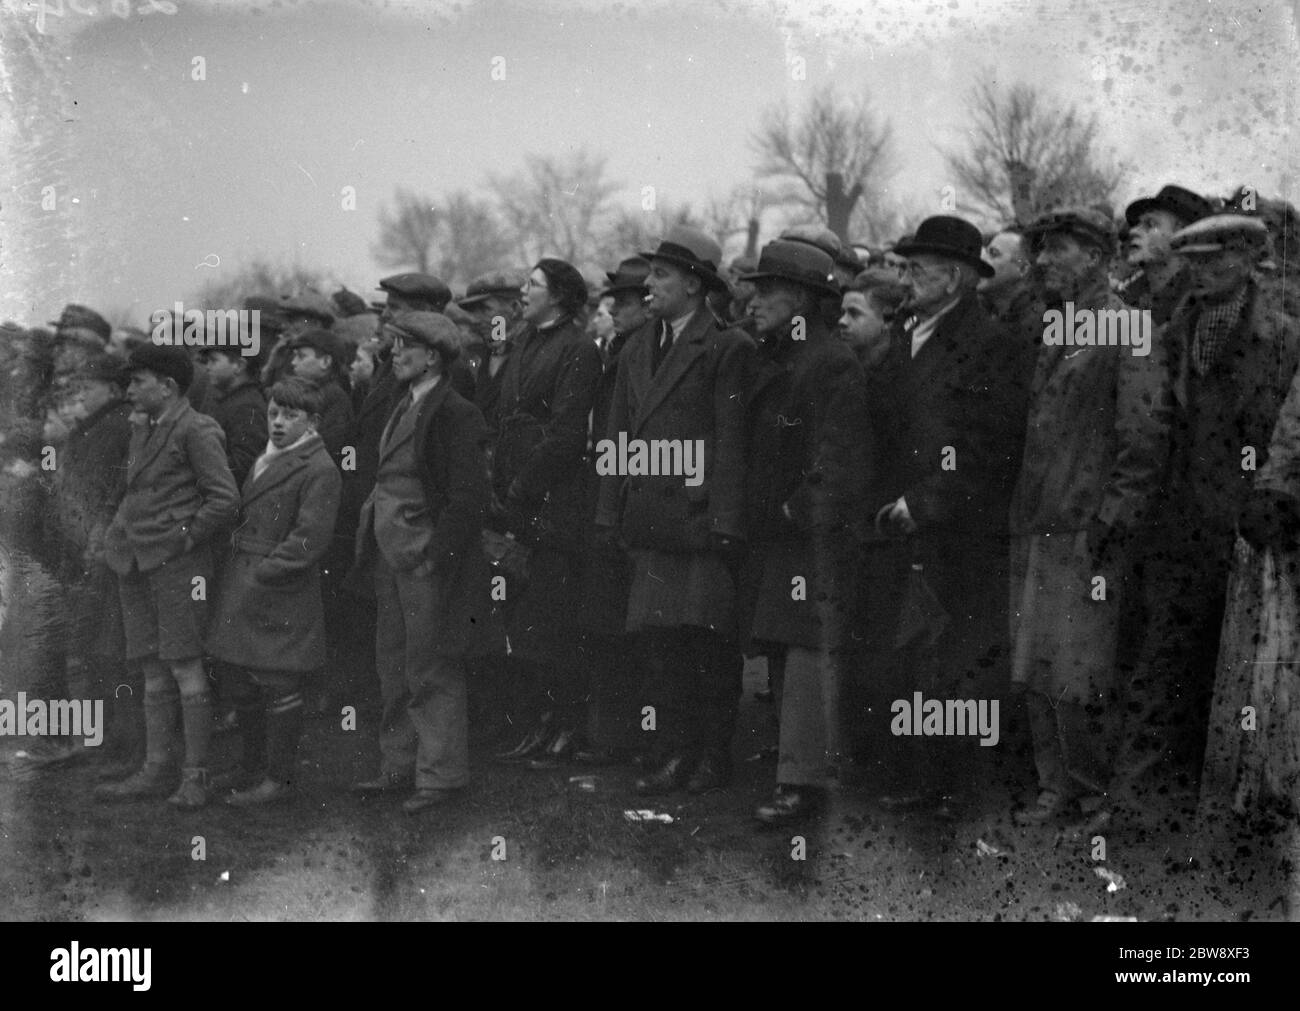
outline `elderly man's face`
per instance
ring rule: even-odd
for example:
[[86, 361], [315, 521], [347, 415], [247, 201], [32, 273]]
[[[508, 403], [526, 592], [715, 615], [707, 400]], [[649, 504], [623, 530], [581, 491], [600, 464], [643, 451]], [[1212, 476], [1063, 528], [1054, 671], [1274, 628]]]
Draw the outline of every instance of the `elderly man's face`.
[[1043, 291], [1050, 298], [1065, 299], [1075, 295], [1096, 270], [1100, 259], [1100, 252], [1093, 247], [1082, 242], [1076, 236], [1063, 232], [1052, 232], [1045, 236], [1036, 259]]
[[903, 283], [908, 289], [907, 309], [923, 316], [938, 310], [946, 303], [952, 300], [958, 289], [959, 271], [957, 264], [947, 259], [929, 254], [918, 254], [906, 259], [903, 275]]
[[1216, 252], [1186, 254], [1192, 273], [1191, 292], [1196, 298], [1211, 302], [1226, 300], [1238, 291], [1249, 279], [1254, 258], [1244, 250], [1226, 249]]
[[780, 278], [761, 278], [755, 282], [755, 293], [750, 302], [749, 311], [755, 320], [758, 334], [765, 336], [787, 335], [791, 332], [792, 322], [808, 300], [807, 290], [801, 285]]
[[1170, 237], [1183, 226], [1178, 218], [1170, 212], [1162, 209], [1153, 209], [1143, 213], [1135, 224], [1131, 226], [1127, 247], [1127, 262], [1134, 266], [1163, 263], [1171, 257]]

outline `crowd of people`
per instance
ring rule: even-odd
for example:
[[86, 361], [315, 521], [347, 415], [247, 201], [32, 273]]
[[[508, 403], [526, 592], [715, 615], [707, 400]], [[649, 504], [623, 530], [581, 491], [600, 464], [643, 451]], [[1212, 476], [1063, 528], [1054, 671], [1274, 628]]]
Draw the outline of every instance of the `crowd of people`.
[[[880, 805], [955, 817], [987, 789], [1000, 711], [1004, 744], [1020, 717], [1039, 786], [1013, 817], [1088, 837], [1171, 792], [1196, 792], [1206, 813], [1280, 805], [1294, 831], [1300, 769], [1296, 573], [1300, 527], [1300, 332], [1294, 282], [1295, 210], [1244, 190], [1224, 200], [1170, 185], [1130, 203], [1120, 219], [1102, 207], [1063, 207], [985, 235], [962, 217], [936, 215], [884, 249], [847, 245], [826, 228], [796, 227], [727, 267], [713, 238], [685, 224], [620, 261], [597, 286], [560, 258], [476, 278], [459, 299], [440, 278], [413, 272], [382, 279], [375, 304], [349, 292], [250, 293], [262, 344], [185, 347], [113, 328], [94, 310], [70, 304], [52, 330], [9, 325], [4, 335], [4, 542], [15, 592], [34, 598], [42, 664], [32, 681], [47, 698], [106, 698], [112, 716], [106, 752], [121, 763], [96, 792], [105, 801], [164, 795], [179, 807], [271, 804], [291, 794], [305, 712], [337, 713], [361, 684], [378, 685], [380, 766], [351, 786], [360, 793], [399, 793], [412, 814], [454, 800], [470, 785], [469, 712], [499, 730], [495, 760], [529, 766], [634, 764], [639, 795], [721, 790], [731, 783], [744, 658], [765, 657], [780, 733], [772, 795], [753, 815], [769, 825], [816, 817], [849, 762], [865, 763]], [[228, 728], [242, 738], [238, 768], [210, 771], [211, 736]], [[57, 769], [76, 749], [58, 739], [28, 749], [30, 762]], [[135, 677], [143, 684], [142, 708], [112, 690]], [[1068, 332], [1047, 338], [1053, 311]]]

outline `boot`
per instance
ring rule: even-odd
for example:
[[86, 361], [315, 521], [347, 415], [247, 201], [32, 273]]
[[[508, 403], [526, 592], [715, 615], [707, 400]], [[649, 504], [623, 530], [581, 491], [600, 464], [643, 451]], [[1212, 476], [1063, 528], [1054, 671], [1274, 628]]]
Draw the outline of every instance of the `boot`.
[[175, 696], [146, 697], [144, 705], [146, 750], [145, 763], [132, 775], [120, 782], [100, 784], [93, 792], [97, 799], [106, 800], [124, 799], [164, 792], [172, 775], [172, 745], [175, 738], [175, 724], [178, 706]]
[[258, 806], [283, 800], [293, 793], [289, 787], [270, 778], [266, 778], [260, 783], [248, 789], [234, 793], [226, 798], [226, 803], [231, 806], [240, 807]]
[[168, 803], [182, 809], [194, 810], [205, 806], [208, 800], [207, 785], [207, 769], [192, 767], [183, 768], [181, 784], [167, 800]]

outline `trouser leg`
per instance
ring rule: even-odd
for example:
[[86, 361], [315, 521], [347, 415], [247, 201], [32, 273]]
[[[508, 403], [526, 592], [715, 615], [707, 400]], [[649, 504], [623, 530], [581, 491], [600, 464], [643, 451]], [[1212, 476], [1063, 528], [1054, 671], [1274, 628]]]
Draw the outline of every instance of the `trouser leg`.
[[150, 765], [167, 765], [174, 759], [173, 746], [175, 741], [177, 721], [180, 715], [180, 699], [176, 682], [167, 664], [154, 658], [142, 660], [145, 682], [144, 712], [146, 732], [146, 763]]
[[1062, 797], [1068, 797], [1071, 792], [1070, 780], [1067, 774], [1057, 721], [1057, 708], [1047, 696], [1035, 691], [1028, 691], [1026, 695], [1026, 704], [1033, 744], [1034, 761], [1038, 777], [1038, 784], [1041, 791], [1054, 793]]
[[694, 730], [694, 751], [700, 755], [708, 753], [728, 762], [736, 727], [743, 680], [743, 657], [736, 643], [710, 630], [692, 628], [687, 642], [697, 658], [695, 662], [697, 683], [696, 696], [698, 700]]
[[247, 774], [260, 773], [266, 766], [266, 720], [262, 692], [249, 671], [235, 664], [220, 664], [220, 672], [223, 700], [234, 707], [238, 715], [238, 731], [241, 743], [240, 770]]
[[780, 741], [777, 783], [823, 787], [827, 784], [838, 761], [838, 704], [837, 675], [833, 661], [822, 653], [797, 646], [790, 646], [785, 659], [785, 680], [780, 725]]
[[265, 701], [266, 723], [266, 775], [278, 784], [289, 786], [294, 784], [298, 778], [297, 757], [304, 716], [305, 706], [301, 675], [289, 672], [266, 672], [261, 677], [261, 694]]
[[[407, 684], [405, 631], [406, 627], [394, 572], [381, 559], [376, 562], [375, 578], [376, 600], [376, 631], [375, 646], [376, 668], [379, 674], [382, 709], [380, 737], [381, 774], [401, 776], [409, 775], [414, 769], [416, 757], [416, 733], [408, 714], [409, 690]], [[422, 616], [421, 620], [428, 621], [430, 616]]]

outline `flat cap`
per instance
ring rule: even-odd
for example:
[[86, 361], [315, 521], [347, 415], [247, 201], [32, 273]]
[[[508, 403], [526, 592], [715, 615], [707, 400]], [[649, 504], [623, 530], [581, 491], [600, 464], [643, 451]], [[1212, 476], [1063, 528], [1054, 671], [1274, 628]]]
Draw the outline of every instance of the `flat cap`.
[[77, 378], [88, 381], [98, 381], [124, 387], [127, 382], [128, 374], [125, 360], [118, 355], [105, 353], [91, 356], [79, 367], [76, 374]]
[[59, 331], [70, 329], [79, 329], [89, 331], [99, 336], [104, 343], [108, 343], [111, 336], [111, 326], [103, 316], [86, 306], [77, 304], [67, 304], [59, 319], [54, 321], [48, 321]]
[[1116, 244], [1116, 228], [1111, 216], [1097, 208], [1085, 206], [1071, 206], [1048, 211], [1037, 218], [1026, 228], [1026, 235], [1037, 237], [1054, 232], [1064, 232], [1109, 252]]
[[149, 343], [136, 347], [130, 354], [126, 363], [126, 372], [131, 373], [146, 370], [152, 372], [161, 377], [174, 379], [182, 393], [187, 392], [193, 379], [194, 369], [190, 356], [184, 348], [174, 346]]
[[292, 296], [285, 296], [279, 301], [278, 310], [281, 316], [286, 319], [301, 318], [313, 319], [326, 327], [332, 325], [335, 317], [332, 304], [324, 295], [310, 289], [306, 289]]
[[411, 311], [397, 314], [384, 325], [386, 331], [396, 338], [400, 337], [404, 344], [417, 343], [436, 351], [440, 354], [445, 362], [451, 362], [458, 357], [460, 349], [460, 332], [453, 321], [441, 313], [422, 311]]
[[379, 280], [379, 290], [405, 297], [424, 300], [441, 307], [451, 300], [451, 290], [441, 279], [431, 275], [420, 273], [402, 273]]
[[330, 355], [336, 365], [340, 363], [346, 364], [347, 352], [346, 341], [329, 329], [314, 328], [295, 335], [283, 345], [289, 350], [300, 348], [310, 348], [321, 354]]
[[1175, 233], [1170, 240], [1171, 249], [1178, 254], [1216, 253], [1226, 249], [1245, 249], [1264, 253], [1268, 246], [1268, 231], [1263, 221], [1259, 217], [1230, 213], [1219, 213], [1202, 219]]
[[481, 275], [473, 279], [468, 286], [465, 296], [456, 301], [461, 308], [467, 308], [480, 303], [489, 297], [496, 295], [515, 297], [519, 295], [523, 285], [522, 279], [517, 275], [504, 272], [499, 272]]

